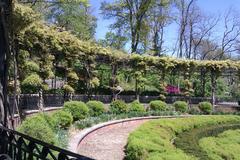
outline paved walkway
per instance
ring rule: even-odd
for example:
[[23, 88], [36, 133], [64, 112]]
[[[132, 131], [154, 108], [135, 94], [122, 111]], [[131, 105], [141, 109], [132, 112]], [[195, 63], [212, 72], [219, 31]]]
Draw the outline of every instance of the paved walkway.
[[124, 146], [126, 145], [129, 134], [133, 131], [143, 123], [149, 120], [146, 119], [145, 120], [129, 121], [111, 125], [97, 130], [89, 135], [80, 143], [78, 151], [79, 154], [99, 160], [121, 160], [125, 157], [124, 150]]

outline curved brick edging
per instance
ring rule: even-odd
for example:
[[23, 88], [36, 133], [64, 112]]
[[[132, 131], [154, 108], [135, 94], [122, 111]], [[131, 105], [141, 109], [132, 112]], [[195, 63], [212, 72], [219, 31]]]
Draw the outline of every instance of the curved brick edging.
[[93, 127], [87, 128], [83, 130], [79, 133], [75, 135], [70, 139], [68, 149], [69, 150], [75, 153], [79, 152], [78, 151], [79, 146], [84, 139], [91, 134], [96, 131], [102, 128], [111, 126], [117, 124], [122, 123], [135, 121], [148, 120], [158, 119], [165, 118], [181, 118], [190, 117], [193, 115], [180, 115], [176, 116], [158, 116], [140, 117], [130, 118], [126, 119], [116, 120], [106, 122], [95, 125]]

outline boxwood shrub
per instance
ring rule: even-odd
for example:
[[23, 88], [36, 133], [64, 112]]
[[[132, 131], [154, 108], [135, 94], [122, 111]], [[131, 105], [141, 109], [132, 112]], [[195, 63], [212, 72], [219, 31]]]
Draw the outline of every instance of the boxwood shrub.
[[52, 114], [52, 118], [54, 119], [55, 128], [68, 129], [71, 125], [73, 121], [73, 117], [72, 117], [71, 113], [68, 112], [63, 110], [59, 110], [61, 111], [57, 111]]
[[175, 109], [175, 111], [177, 111], [183, 113], [187, 112], [188, 108], [188, 104], [184, 101], [176, 101], [176, 103], [175, 101], [173, 105]]
[[201, 111], [205, 114], [210, 114], [212, 112], [213, 108], [212, 104], [209, 102], [201, 102], [201, 104], [200, 102], [198, 106]]
[[98, 101], [89, 101], [85, 104], [89, 107], [89, 110], [90, 116], [95, 116], [93, 117], [98, 116], [102, 114], [105, 112], [104, 104], [102, 102]]
[[115, 100], [111, 102], [110, 107], [110, 112], [114, 114], [116, 114], [127, 113], [128, 111], [128, 107], [126, 103], [124, 101], [120, 100]]
[[56, 145], [57, 143], [56, 135], [53, 130], [52, 130], [47, 122], [41, 114], [39, 114], [34, 116], [26, 118], [22, 123], [17, 129], [18, 131], [30, 136], [34, 137], [35, 138], [46, 142], [52, 144]]
[[164, 102], [160, 100], [153, 100], [155, 101], [151, 101], [149, 106], [151, 110], [156, 111], [166, 111], [167, 109], [167, 104]]
[[86, 118], [89, 114], [89, 110], [87, 106], [84, 102], [78, 101], [68, 101], [70, 102], [65, 102], [64, 105], [64, 110], [72, 114], [73, 118], [74, 122], [75, 121]]
[[130, 102], [129, 108], [129, 112], [146, 112], [146, 111], [143, 104], [142, 104], [137, 100], [133, 101], [131, 104]]

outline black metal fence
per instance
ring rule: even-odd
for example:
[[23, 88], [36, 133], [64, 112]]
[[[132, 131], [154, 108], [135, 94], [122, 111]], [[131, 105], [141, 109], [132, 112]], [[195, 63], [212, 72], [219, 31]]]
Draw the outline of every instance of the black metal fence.
[[[36, 110], [38, 109], [39, 95], [37, 94], [24, 94], [20, 96], [20, 102], [19, 106], [23, 109], [30, 110]], [[59, 107], [63, 106], [64, 102], [64, 97], [63, 95], [51, 94], [44, 94], [43, 97], [44, 107]], [[94, 95], [90, 98], [93, 100], [97, 100], [100, 101], [104, 103], [109, 103], [113, 100], [111, 95]], [[211, 98], [209, 97], [192, 97], [188, 99], [191, 104], [198, 104], [198, 103], [203, 101], [207, 101], [211, 102]], [[140, 96], [138, 100], [142, 103], [148, 103], [153, 100], [158, 100], [160, 96]], [[185, 100], [185, 97], [181, 96], [167, 96], [165, 101], [170, 104], [175, 102], [176, 101], [181, 100]], [[129, 103], [135, 100], [136, 99], [135, 95], [119, 95], [118, 98], [123, 100], [127, 103]], [[74, 100], [86, 102], [88, 101], [88, 96], [86, 95], [73, 95], [71, 100]], [[224, 101], [230, 101], [234, 100], [230, 97], [226, 97], [229, 99], [223, 98], [217, 98], [216, 101], [218, 103]], [[10, 96], [10, 105], [12, 105], [13, 100]]]
[[0, 126], [0, 156], [3, 160], [3, 156], [8, 157], [14, 160], [91, 160], [93, 159], [80, 155], [76, 154], [60, 148], [47, 143], [41, 141], [23, 134], [16, 131], [11, 130], [4, 127]]

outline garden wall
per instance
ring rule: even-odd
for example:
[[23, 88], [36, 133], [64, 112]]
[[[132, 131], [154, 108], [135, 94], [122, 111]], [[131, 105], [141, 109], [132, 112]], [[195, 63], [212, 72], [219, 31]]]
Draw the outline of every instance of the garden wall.
[[[32, 110], [37, 109], [39, 99], [39, 95], [37, 94], [25, 94], [20, 96], [19, 106], [23, 109]], [[43, 95], [44, 103], [44, 107], [58, 107], [63, 106], [64, 101], [64, 97], [63, 95], [45, 94], [47, 95]], [[93, 95], [91, 99], [94, 100], [102, 101], [104, 103], [110, 103], [112, 99], [112, 95]], [[159, 99], [159, 97], [157, 96], [140, 96], [140, 99], [139, 99], [141, 103], [149, 103], [150, 101]], [[191, 98], [190, 99], [190, 103], [193, 104], [197, 104], [200, 102], [205, 101], [209, 101], [212, 99], [210, 98], [197, 97], [193, 97]], [[118, 98], [123, 100], [128, 103], [133, 101], [136, 99], [134, 95], [119, 95]], [[166, 98], [166, 102], [169, 103], [173, 103], [178, 100], [183, 100], [186, 98], [179, 96], [167, 96]], [[75, 95], [71, 98], [74, 100], [86, 102], [88, 101], [88, 97], [85, 95]], [[14, 98], [10, 97], [10, 105], [13, 104], [13, 99]], [[217, 102], [221, 102], [221, 99], [217, 99]]]

